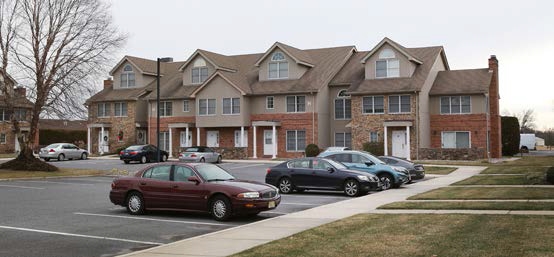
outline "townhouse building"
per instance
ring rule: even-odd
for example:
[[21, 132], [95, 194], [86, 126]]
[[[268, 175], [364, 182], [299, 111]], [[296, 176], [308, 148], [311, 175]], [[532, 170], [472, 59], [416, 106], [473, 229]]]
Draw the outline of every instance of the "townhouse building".
[[[489, 60], [489, 68], [451, 71], [443, 47], [406, 48], [387, 37], [369, 51], [359, 51], [353, 46], [335, 47], [303, 50], [277, 42], [261, 53], [228, 56], [199, 49], [183, 62], [163, 62], [163, 75], [160, 80], [160, 146], [175, 157], [184, 146], [205, 145], [216, 148], [228, 158], [289, 158], [302, 156], [307, 144], [314, 143], [323, 148], [329, 146], [346, 146], [361, 150], [364, 142], [382, 142], [385, 154], [408, 158], [458, 159], [500, 157], [500, 119], [498, 109], [498, 62], [493, 55]], [[89, 106], [89, 145], [97, 144], [99, 152], [114, 152], [115, 148], [127, 144], [148, 142], [157, 145], [157, 96], [155, 74], [151, 68], [156, 62], [127, 56], [110, 72], [115, 81], [107, 81], [104, 89], [86, 102]], [[116, 109], [121, 109], [121, 102], [125, 102], [127, 115], [123, 120]], [[137, 74], [131, 86], [128, 71]], [[121, 131], [132, 136], [120, 140]], [[138, 133], [146, 133], [139, 141]], [[102, 139], [110, 144], [102, 145]]]

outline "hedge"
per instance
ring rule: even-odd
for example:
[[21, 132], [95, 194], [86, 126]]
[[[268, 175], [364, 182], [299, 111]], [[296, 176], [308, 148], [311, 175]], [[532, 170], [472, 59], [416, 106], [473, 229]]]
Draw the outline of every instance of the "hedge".
[[501, 126], [502, 148], [502, 156], [512, 156], [519, 153], [520, 135], [520, 129], [518, 120], [516, 117], [512, 117], [502, 116], [501, 119]]
[[377, 156], [381, 156], [384, 155], [384, 142], [365, 142], [367, 143], [363, 143], [363, 150]]

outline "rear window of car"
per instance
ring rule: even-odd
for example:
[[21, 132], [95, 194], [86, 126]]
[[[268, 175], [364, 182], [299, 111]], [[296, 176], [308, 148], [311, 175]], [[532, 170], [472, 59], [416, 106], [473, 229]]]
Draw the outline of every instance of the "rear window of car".
[[141, 150], [142, 146], [136, 145], [138, 146], [130, 146], [127, 148], [125, 149], [128, 150]]
[[199, 148], [194, 147], [192, 148], [187, 148], [186, 147], [185, 152], [199, 152]]
[[62, 144], [50, 144], [52, 145], [48, 145], [47, 148], [56, 148], [60, 146]]

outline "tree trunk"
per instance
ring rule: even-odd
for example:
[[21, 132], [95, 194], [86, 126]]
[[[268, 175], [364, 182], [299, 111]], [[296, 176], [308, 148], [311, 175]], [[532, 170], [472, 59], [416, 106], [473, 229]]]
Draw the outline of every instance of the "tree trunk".
[[17, 136], [20, 147], [20, 152], [16, 158], [0, 165], [0, 169], [14, 170], [37, 171], [57, 171], [58, 169], [57, 167], [49, 164], [36, 157], [33, 152], [31, 140], [26, 140], [20, 132]]

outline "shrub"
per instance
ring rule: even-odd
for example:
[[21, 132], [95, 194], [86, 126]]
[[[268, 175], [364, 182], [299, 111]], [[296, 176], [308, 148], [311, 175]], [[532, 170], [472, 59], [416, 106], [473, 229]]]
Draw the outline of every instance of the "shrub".
[[501, 126], [502, 148], [502, 154], [505, 156], [512, 156], [519, 153], [520, 136], [519, 123], [517, 117], [510, 117], [502, 116], [501, 119]]
[[546, 181], [551, 184], [554, 184], [554, 167], [551, 167], [547, 170], [546, 175]]
[[384, 155], [384, 143], [382, 142], [365, 142], [367, 143], [363, 143], [363, 150], [372, 154], [378, 156]]
[[83, 142], [83, 143], [87, 141], [87, 131], [82, 131], [60, 130], [51, 130], [43, 129], [39, 131], [39, 145], [43, 145], [45, 146], [54, 143], [71, 143], [78, 144], [78, 142]]
[[305, 153], [306, 157], [313, 157], [317, 156], [320, 152], [320, 151], [319, 147], [315, 144], [310, 144], [306, 146]]

